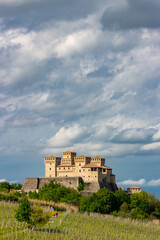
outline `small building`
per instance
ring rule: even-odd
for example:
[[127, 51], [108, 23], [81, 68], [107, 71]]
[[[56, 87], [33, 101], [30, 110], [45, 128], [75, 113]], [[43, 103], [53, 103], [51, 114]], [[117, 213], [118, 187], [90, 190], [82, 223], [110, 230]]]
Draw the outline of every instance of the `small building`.
[[127, 189], [127, 194], [132, 194], [141, 192], [141, 188], [139, 187], [133, 186], [128, 188]]

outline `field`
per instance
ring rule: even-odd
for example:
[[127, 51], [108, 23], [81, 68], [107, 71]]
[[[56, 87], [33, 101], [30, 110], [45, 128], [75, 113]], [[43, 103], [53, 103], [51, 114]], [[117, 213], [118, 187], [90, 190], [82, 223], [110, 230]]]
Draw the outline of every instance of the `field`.
[[40, 228], [35, 228], [34, 230], [28, 229], [27, 223], [21, 223], [16, 221], [14, 217], [17, 206], [16, 204], [7, 203], [0, 201], [0, 240], [8, 240], [22, 240], [20, 239], [28, 240], [47, 239], [45, 240], [56, 239], [62, 239], [66, 240], [75, 239], [79, 240], [82, 239], [90, 240], [88, 239], [103, 240], [122, 240], [120, 239], [129, 240], [160, 240], [160, 226], [155, 225], [151, 222], [147, 222], [133, 221], [128, 219], [118, 218], [106, 215], [94, 214], [85, 214], [64, 212], [60, 212], [58, 217], [53, 217], [49, 223], [44, 226]]

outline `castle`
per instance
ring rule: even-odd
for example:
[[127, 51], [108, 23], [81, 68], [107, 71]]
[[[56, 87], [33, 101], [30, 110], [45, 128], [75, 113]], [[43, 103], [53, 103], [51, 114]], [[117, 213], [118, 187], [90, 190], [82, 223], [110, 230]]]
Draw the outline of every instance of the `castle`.
[[82, 155], [76, 156], [76, 152], [70, 151], [66, 151], [62, 153], [63, 155], [62, 160], [61, 157], [53, 156], [49, 156], [44, 158], [45, 164], [45, 177], [80, 177], [82, 178], [84, 182], [97, 182], [97, 181], [101, 182], [105, 181], [116, 184], [115, 183], [115, 176], [116, 175], [112, 174], [112, 169], [104, 165], [106, 160], [102, 157], [97, 156], [92, 158], [88, 156], [84, 155]]
[[112, 169], [106, 166], [105, 165], [105, 158], [97, 156], [93, 157], [82, 155], [76, 156], [76, 152], [70, 151], [66, 151], [62, 153], [62, 158], [60, 157], [51, 155], [51, 156], [44, 157], [45, 167], [45, 178], [25, 178], [25, 182], [22, 188], [25, 191], [31, 191], [36, 190], [43, 186], [45, 183], [49, 183], [53, 178], [59, 183], [66, 186], [66, 187], [70, 187], [77, 188], [80, 182], [90, 183], [87, 192], [95, 192], [99, 189], [105, 187], [112, 191], [117, 191], [117, 186], [115, 182], [115, 176], [112, 172]]

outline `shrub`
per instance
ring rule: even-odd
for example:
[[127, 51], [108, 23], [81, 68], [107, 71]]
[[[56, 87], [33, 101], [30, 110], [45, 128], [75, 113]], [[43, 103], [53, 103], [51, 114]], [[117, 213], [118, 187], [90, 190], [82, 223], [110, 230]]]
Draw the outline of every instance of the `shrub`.
[[41, 225], [47, 223], [51, 217], [51, 214], [48, 212], [44, 212], [44, 209], [38, 205], [36, 205], [32, 208], [30, 218], [30, 223], [33, 225]]
[[15, 216], [18, 221], [22, 222], [24, 221], [28, 223], [30, 222], [31, 211], [31, 207], [29, 202], [27, 198], [25, 196], [21, 201], [19, 206], [16, 212], [16, 215]]

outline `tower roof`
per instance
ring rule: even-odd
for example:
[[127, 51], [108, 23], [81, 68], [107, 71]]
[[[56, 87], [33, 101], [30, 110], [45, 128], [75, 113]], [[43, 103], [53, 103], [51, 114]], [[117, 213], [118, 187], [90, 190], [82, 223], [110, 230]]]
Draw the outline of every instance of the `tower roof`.
[[69, 151], [62, 152], [65, 153], [75, 153], [77, 152], [71, 151], [67, 150]]

